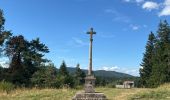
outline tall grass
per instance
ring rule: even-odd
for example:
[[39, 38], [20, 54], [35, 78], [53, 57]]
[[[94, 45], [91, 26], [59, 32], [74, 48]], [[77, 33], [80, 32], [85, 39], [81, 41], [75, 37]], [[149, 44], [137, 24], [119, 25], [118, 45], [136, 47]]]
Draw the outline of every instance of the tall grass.
[[[150, 89], [144, 88], [145, 89], [140, 88], [126, 89], [121, 89], [102, 87], [97, 87], [95, 88], [96, 92], [103, 92], [109, 100], [170, 100], [170, 84], [167, 84], [163, 85], [158, 88], [154, 89]], [[77, 89], [65, 88], [64, 87], [60, 89], [43, 89], [31, 88], [33, 89], [27, 88], [18, 88], [12, 91], [8, 94], [2, 93], [0, 91], [0, 100], [71, 100], [78, 91], [82, 91], [82, 89], [80, 86], [81, 89]]]
[[0, 91], [2, 92], [6, 92], [8, 94], [13, 90], [15, 89], [15, 86], [11, 83], [3, 81], [1, 81], [0, 84]]
[[18, 88], [16, 89], [10, 93], [8, 94], [4, 94], [0, 93], [0, 100], [71, 100], [74, 95], [76, 94], [77, 90], [73, 89], [69, 89], [65, 88], [61, 89], [40, 89], [34, 88], [30, 89], [26, 88]]
[[170, 100], [170, 84], [165, 84], [163, 85], [162, 85], [159, 87], [155, 89], [148, 89], [147, 91], [141, 92], [140, 93], [135, 95], [130, 98], [130, 100]]

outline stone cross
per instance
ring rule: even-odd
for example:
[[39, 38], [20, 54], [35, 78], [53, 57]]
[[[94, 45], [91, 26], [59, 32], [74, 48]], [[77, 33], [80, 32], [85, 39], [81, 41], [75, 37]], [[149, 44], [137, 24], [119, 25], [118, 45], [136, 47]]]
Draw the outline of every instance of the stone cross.
[[95, 34], [97, 33], [93, 31], [93, 28], [91, 28], [89, 32], [86, 33], [89, 34], [90, 34], [90, 42], [89, 55], [89, 65], [88, 74], [89, 76], [92, 75], [92, 46], [93, 38], [93, 34]]
[[86, 33], [89, 34], [90, 34], [90, 43], [89, 56], [89, 60], [90, 60], [89, 64], [89, 68], [87, 76], [85, 78], [85, 85], [84, 90], [86, 91], [78, 93], [74, 96], [72, 100], [108, 100], [104, 94], [103, 93], [95, 92], [94, 85], [95, 87], [95, 82], [96, 78], [95, 78], [93, 74], [92, 76], [92, 46], [93, 38], [93, 34], [95, 34], [97, 33], [93, 31], [93, 28], [91, 28], [89, 32]]

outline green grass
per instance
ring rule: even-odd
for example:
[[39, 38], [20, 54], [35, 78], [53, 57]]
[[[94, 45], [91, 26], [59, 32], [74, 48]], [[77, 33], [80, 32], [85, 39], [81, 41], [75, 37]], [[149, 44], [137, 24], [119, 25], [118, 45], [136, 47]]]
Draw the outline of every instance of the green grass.
[[3, 93], [0, 94], [0, 100], [70, 100], [74, 95], [77, 91], [78, 90], [70, 89], [41, 89], [43, 90], [37, 89], [18, 89], [14, 91], [9, 94]]
[[[166, 84], [156, 89], [141, 89], [137, 88], [131, 89], [123, 89], [109, 88], [105, 88], [99, 87], [95, 89], [98, 92], [102, 92], [106, 95], [109, 100], [170, 100], [170, 84]], [[0, 92], [0, 100], [71, 100], [74, 95], [79, 91], [81, 91], [82, 90], [70, 89], [16, 89], [8, 94], [5, 92]]]
[[140, 100], [170, 100], [170, 84], [165, 84], [155, 89], [149, 89], [146, 91], [141, 92], [138, 94], [136, 94], [131, 97], [130, 96], [130, 100], [137, 100], [135, 99]]
[[0, 91], [2, 92], [6, 92], [7, 94], [11, 92], [11, 91], [15, 89], [15, 86], [11, 83], [3, 81], [1, 81], [0, 84]]

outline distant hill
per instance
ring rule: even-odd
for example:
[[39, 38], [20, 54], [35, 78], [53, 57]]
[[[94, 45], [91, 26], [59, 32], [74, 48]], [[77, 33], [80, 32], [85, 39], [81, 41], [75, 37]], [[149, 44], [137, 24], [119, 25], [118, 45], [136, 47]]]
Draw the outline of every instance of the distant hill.
[[[92, 72], [96, 75], [95, 76], [103, 77], [112, 78], [132, 78], [136, 77], [128, 74], [112, 71], [98, 70], [95, 71]], [[74, 73], [76, 69], [72, 67], [67, 67], [67, 69], [70, 73]], [[87, 70], [83, 69], [82, 70], [87, 74]]]

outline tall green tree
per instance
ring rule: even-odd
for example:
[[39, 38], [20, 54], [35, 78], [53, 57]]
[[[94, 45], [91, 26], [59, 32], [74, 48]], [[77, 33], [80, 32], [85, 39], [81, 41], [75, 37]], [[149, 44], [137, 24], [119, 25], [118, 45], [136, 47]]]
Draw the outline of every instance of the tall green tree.
[[144, 55], [143, 61], [141, 65], [142, 67], [142, 69], [140, 69], [140, 81], [143, 86], [148, 87], [156, 87], [163, 83], [170, 82], [170, 47], [170, 26], [166, 20], [162, 21], [161, 21], [158, 27], [157, 35], [155, 40], [154, 41], [155, 36], [152, 34], [150, 34], [149, 39], [147, 43], [146, 49], [146, 53]]
[[158, 31], [157, 32], [158, 36], [157, 37], [157, 41], [155, 47], [155, 52], [153, 68], [151, 82], [153, 87], [157, 87], [157, 86], [166, 82], [170, 82], [170, 77], [169, 79], [170, 75], [170, 27], [166, 20], [165, 21], [161, 21], [159, 25]]
[[[26, 50], [27, 50], [28, 46], [28, 42], [29, 41], [25, 40], [25, 38], [21, 35], [17, 36], [14, 36], [10, 37], [8, 41], [6, 42], [6, 46], [5, 48], [6, 54], [9, 58], [11, 63], [10, 64], [9, 66], [6, 80], [11, 82], [17, 85], [22, 85], [28, 83], [28, 79], [29, 81], [27, 74], [26, 74], [28, 70], [26, 69], [25, 69], [24, 65], [23, 61], [24, 63], [24, 57], [23, 55]], [[30, 67], [32, 67], [31, 65]]]
[[22, 66], [23, 55], [24, 51], [26, 51], [28, 45], [28, 41], [26, 41], [22, 35], [18, 35], [20, 36], [14, 36], [9, 39], [10, 40], [6, 42], [6, 46], [5, 51], [6, 49], [6, 55], [11, 59], [11, 63], [9, 68], [10, 72], [13, 72], [17, 70], [18, 69], [22, 69], [20, 68], [24, 66]]
[[44, 58], [43, 58], [45, 53], [49, 53], [49, 49], [48, 48], [45, 44], [41, 43], [39, 38], [35, 38], [37, 39], [33, 39], [33, 40], [29, 42], [29, 46], [27, 51], [26, 51], [24, 55], [26, 60], [31, 60], [35, 66], [39, 66], [42, 62], [43, 63], [50, 61], [46, 59]]
[[0, 8], [0, 34], [4, 29], [5, 20], [3, 12]]
[[31, 79], [32, 84], [35, 86], [42, 87], [40, 88], [44, 87], [42, 88], [46, 87], [50, 87], [51, 89], [51, 87], [55, 88], [59, 87], [56, 79], [57, 77], [57, 70], [55, 66], [53, 65], [55, 64], [49, 63], [50, 64], [41, 66], [39, 70], [34, 73]]
[[10, 58], [11, 62], [9, 68], [9, 75], [10, 75], [8, 79], [15, 84], [23, 84], [28, 85], [30, 83], [30, 79], [32, 75], [37, 69], [36, 67], [42, 63], [46, 62], [47, 61], [43, 59], [44, 55], [44, 53], [48, 53], [49, 52], [48, 47], [41, 43], [40, 43], [39, 39], [34, 40], [30, 41], [28, 41], [23, 37], [25, 36], [20, 35], [18, 36], [14, 36], [10, 37], [8, 41], [6, 43], [5, 52], [6, 50], [6, 55]]
[[68, 70], [67, 72], [67, 67], [65, 61], [63, 61], [59, 69], [59, 74], [62, 76], [68, 76], [69, 74]]
[[59, 73], [57, 77], [57, 81], [60, 82], [60, 87], [64, 87], [62, 86], [66, 87], [64, 86], [69, 87], [74, 87], [75, 83], [73, 76], [69, 74], [68, 69], [67, 71], [67, 67], [65, 61], [63, 61], [59, 69]]
[[3, 49], [4, 41], [9, 38], [12, 34], [10, 31], [5, 31], [4, 27], [5, 21], [4, 15], [2, 10], [0, 8], [0, 53], [2, 54], [4, 47]]
[[3, 77], [2, 79], [3, 74], [2, 76], [3, 72], [3, 69], [0, 65], [0, 81], [2, 81]]
[[140, 68], [140, 81], [142, 86], [144, 87], [148, 87], [149, 84], [148, 81], [150, 79], [152, 71], [153, 62], [154, 50], [155, 50], [154, 47], [156, 39], [154, 34], [151, 32], [149, 35], [148, 41], [146, 45], [146, 50], [144, 54], [143, 60], [141, 66], [143, 68]]
[[75, 77], [77, 82], [77, 85], [81, 85], [86, 81], [84, 79], [86, 75], [85, 76], [85, 72], [83, 72], [80, 68], [80, 64], [77, 64], [75, 73]]

